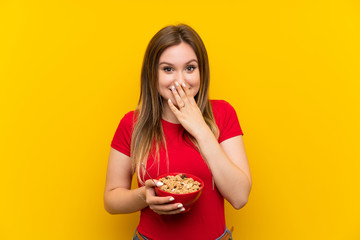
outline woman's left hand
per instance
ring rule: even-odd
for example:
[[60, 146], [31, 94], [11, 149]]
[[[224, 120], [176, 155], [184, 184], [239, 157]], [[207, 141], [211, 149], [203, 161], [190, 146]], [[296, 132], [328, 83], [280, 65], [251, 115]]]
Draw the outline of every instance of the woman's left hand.
[[181, 85], [177, 82], [175, 82], [175, 87], [172, 88], [172, 92], [175, 99], [178, 107], [175, 106], [173, 102], [169, 98], [168, 103], [171, 110], [174, 114], [180, 123], [193, 137], [197, 138], [198, 134], [207, 129], [209, 129], [198, 106], [194, 98], [191, 94], [190, 90], [185, 84]]

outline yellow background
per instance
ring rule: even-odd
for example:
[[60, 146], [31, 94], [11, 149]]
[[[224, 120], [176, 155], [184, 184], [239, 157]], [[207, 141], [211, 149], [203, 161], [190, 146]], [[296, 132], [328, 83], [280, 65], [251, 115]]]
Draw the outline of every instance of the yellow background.
[[103, 209], [103, 193], [110, 142], [119, 121], [126, 112], [135, 108], [139, 94], [139, 77], [143, 54], [150, 39], [159, 29], [169, 24], [186, 23], [194, 27], [202, 37], [209, 53], [211, 72], [211, 99], [226, 99], [236, 108], [242, 128], [253, 179], [253, 187], [248, 204], [238, 212], [226, 203], [226, 216], [228, 227], [234, 226], [234, 239], [254, 240], [271, 239], [342, 239], [351, 240], [360, 239], [360, 149], [359, 145], [360, 75], [360, 2], [355, 0], [321, 1], [308, 0], [300, 1], [149, 1], [49, 1], [1, 0], [0, 5], [0, 188], [0, 239], [130, 239], [138, 221], [138, 213], [123, 215], [110, 215]]

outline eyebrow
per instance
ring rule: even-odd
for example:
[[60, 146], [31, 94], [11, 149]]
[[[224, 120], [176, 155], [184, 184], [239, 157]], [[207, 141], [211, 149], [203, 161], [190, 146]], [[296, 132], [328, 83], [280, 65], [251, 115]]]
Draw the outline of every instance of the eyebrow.
[[[170, 65], [174, 65], [171, 63], [166, 62], [162, 62], [158, 64], [160, 65], [165, 64]], [[197, 60], [195, 59], [193, 59], [189, 61], [185, 64], [189, 64], [189, 63], [194, 61], [197, 62]]]

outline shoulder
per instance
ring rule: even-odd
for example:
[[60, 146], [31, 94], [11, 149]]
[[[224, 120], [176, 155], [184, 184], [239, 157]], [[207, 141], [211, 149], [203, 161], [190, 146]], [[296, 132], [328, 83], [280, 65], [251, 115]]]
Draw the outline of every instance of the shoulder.
[[228, 102], [224, 100], [210, 100], [214, 117], [217, 124], [220, 128], [230, 122], [230, 121], [237, 120], [237, 115], [235, 110], [233, 106]]
[[130, 111], [126, 113], [123, 117], [120, 122], [123, 124], [133, 126], [136, 120], [137, 113], [136, 115], [135, 111]]
[[231, 104], [229, 103], [225, 100], [210, 100], [210, 102], [213, 108], [223, 108], [223, 107], [227, 108], [231, 107], [232, 108]]
[[124, 121], [129, 122], [127, 121], [132, 121], [134, 117], [135, 111], [130, 111], [126, 113], [121, 120]]
[[210, 100], [211, 105], [214, 116], [215, 117], [219, 115], [223, 115], [230, 111], [230, 112], [235, 111], [232, 105], [228, 102], [224, 100]]
[[131, 112], [126, 113], [121, 119], [115, 132], [111, 145], [111, 147], [123, 153], [128, 156], [130, 156], [131, 140], [132, 133], [134, 128], [134, 123], [135, 121], [134, 116], [135, 112], [133, 111], [129, 111]]
[[118, 124], [117, 131], [117, 132], [122, 131], [129, 132], [130, 134], [133, 130], [135, 125], [136, 119], [135, 120], [136, 116], [135, 111], [130, 111], [123, 115], [123, 116], [120, 120]]
[[224, 100], [210, 100], [211, 102], [213, 114], [217, 125], [219, 129], [220, 133], [218, 141], [221, 142], [229, 138], [240, 135], [244, 135], [243, 134], [237, 115], [237, 114], [234, 108], [231, 104]]

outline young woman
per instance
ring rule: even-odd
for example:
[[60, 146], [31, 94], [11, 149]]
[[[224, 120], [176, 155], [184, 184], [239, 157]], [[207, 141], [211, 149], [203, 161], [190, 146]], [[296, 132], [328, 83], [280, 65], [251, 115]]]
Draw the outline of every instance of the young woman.
[[[141, 75], [141, 90], [138, 108], [126, 114], [120, 122], [111, 144], [104, 198], [105, 209], [112, 214], [128, 213], [141, 211], [140, 221], [133, 239], [231, 239], [231, 234], [225, 225], [224, 206], [224, 197], [236, 209], [240, 209], [247, 203], [252, 183], [250, 171], [242, 137], [243, 133], [233, 107], [224, 100], [208, 100], [209, 82], [209, 65], [206, 49], [199, 35], [190, 27], [183, 24], [165, 27], [155, 34], [148, 46], [144, 58]], [[159, 197], [155, 195], [154, 184], [144, 172], [143, 164], [153, 178], [168, 172], [186, 172], [200, 177], [204, 182], [204, 188], [202, 194], [190, 211], [183, 213], [184, 207], [172, 197]], [[133, 173], [137, 174], [138, 188], [130, 190]]]

